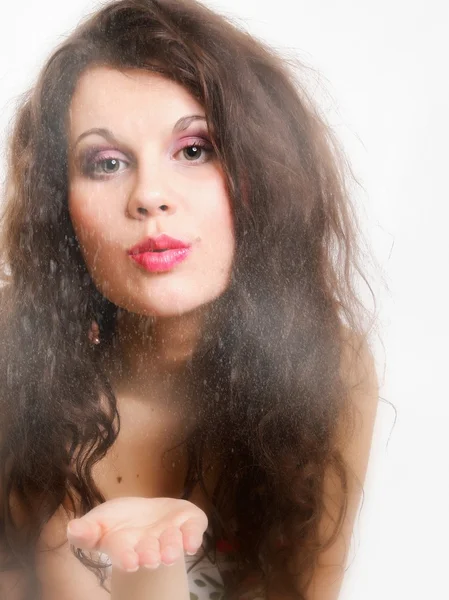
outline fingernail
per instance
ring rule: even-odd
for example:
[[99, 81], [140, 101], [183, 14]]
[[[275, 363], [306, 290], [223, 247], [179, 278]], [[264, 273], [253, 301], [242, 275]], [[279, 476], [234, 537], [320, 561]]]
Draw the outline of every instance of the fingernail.
[[139, 566], [135, 566], [137, 567], [131, 568], [126, 569], [126, 572], [132, 573], [130, 572], [136, 572], [139, 568]]
[[165, 566], [172, 566], [174, 565], [176, 561], [170, 562], [164, 562], [164, 560], [162, 564]]
[[144, 567], [150, 570], [154, 570], [158, 568], [160, 565], [160, 563], [158, 563], [154, 565], [146, 564], [144, 564]]
[[196, 554], [198, 552], [196, 551], [193, 552], [187, 551], [186, 550], [186, 554], [190, 556], [192, 556]]
[[165, 550], [165, 555], [168, 561], [163, 563], [167, 565], [168, 566], [170, 566], [175, 563], [178, 558], [178, 553], [176, 549], [172, 547], [167, 547]]
[[176, 563], [178, 562], [179, 558], [177, 555], [176, 557], [168, 558], [167, 562], [163, 561], [161, 562], [166, 566], [172, 566]]

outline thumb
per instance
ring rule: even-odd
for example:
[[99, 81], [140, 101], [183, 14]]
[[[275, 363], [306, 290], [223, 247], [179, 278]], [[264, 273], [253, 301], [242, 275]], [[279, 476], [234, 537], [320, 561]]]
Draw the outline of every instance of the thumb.
[[95, 522], [89, 522], [85, 519], [75, 519], [70, 521], [67, 528], [67, 535], [73, 544], [87, 550], [95, 548], [102, 534], [101, 529]]

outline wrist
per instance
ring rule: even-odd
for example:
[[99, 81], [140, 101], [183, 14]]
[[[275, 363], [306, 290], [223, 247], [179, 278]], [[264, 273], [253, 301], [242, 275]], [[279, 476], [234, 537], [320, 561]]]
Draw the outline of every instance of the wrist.
[[112, 568], [111, 592], [111, 600], [129, 600], [130, 597], [134, 600], [147, 600], [150, 598], [156, 598], [159, 600], [189, 600], [190, 597], [187, 573], [183, 555], [173, 565], [167, 566], [162, 564], [157, 568], [152, 570], [141, 566], [138, 571], [130, 573], [118, 568]]

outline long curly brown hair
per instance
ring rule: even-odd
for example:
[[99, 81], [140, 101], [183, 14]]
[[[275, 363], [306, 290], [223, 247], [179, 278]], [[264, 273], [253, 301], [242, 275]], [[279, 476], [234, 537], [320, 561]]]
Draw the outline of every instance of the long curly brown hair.
[[[199, 344], [188, 364], [198, 397], [198, 420], [194, 432], [185, 442], [189, 459], [184, 498], [188, 498], [198, 481], [204, 490], [205, 455], [218, 455], [221, 472], [211, 498], [213, 542], [220, 538], [239, 539], [235, 578], [226, 582], [229, 599], [249, 572], [257, 571], [268, 588], [275, 580], [280, 592], [302, 600], [320, 552], [337, 537], [347, 510], [344, 499], [330, 539], [320, 539], [317, 527], [324, 513], [323, 484], [325, 470], [335, 470], [345, 499], [349, 472], [336, 446], [337, 422], [353, 423], [349, 389], [340, 372], [344, 329], [365, 340], [375, 320], [358, 296], [354, 275], [359, 275], [375, 297], [362, 268], [362, 236], [348, 182], [355, 180], [342, 148], [300, 79], [304, 67], [299, 60], [287, 59], [231, 21], [194, 0], [123, 0], [109, 3], [83, 21], [49, 58], [34, 86], [22, 100], [11, 135], [0, 241], [2, 280], [0, 367], [0, 537], [4, 559], [1, 569], [23, 568], [34, 600], [40, 598], [34, 554], [41, 530], [68, 495], [79, 517], [106, 500], [93, 483], [92, 468], [109, 450], [121, 429], [116, 397], [99, 359], [112, 349], [118, 308], [100, 294], [88, 274], [68, 212], [68, 163], [67, 118], [71, 98], [80, 75], [94, 65], [151, 70], [183, 85], [204, 107], [213, 147], [222, 165], [234, 216], [236, 248], [229, 289], [212, 303]], [[74, 554], [105, 583], [104, 569], [72, 546]], [[93, 348], [86, 336], [93, 318], [99, 325], [102, 344]], [[294, 582], [290, 561], [294, 551], [301, 568], [301, 590]], [[12, 500], [23, 508], [27, 521], [19, 529], [11, 509]]]

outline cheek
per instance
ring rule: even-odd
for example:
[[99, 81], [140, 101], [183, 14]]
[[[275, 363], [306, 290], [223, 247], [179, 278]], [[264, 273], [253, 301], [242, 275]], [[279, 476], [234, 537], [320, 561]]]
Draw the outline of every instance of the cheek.
[[101, 240], [104, 238], [104, 225], [98, 215], [98, 211], [94, 210], [92, 203], [83, 202], [80, 197], [72, 196], [69, 200], [69, 213], [73, 228], [79, 244], [81, 252], [87, 268], [91, 275], [93, 275], [94, 262], [96, 264], [98, 257], [98, 252], [102, 244]]
[[233, 256], [235, 244], [235, 235], [234, 228], [233, 215], [229, 201], [226, 205], [222, 210], [216, 223], [215, 240], [220, 239], [226, 240], [226, 244], [229, 254], [230, 252]]
[[215, 268], [217, 273], [228, 272], [234, 259], [235, 247], [235, 239], [233, 215], [230, 203], [227, 196], [223, 195], [213, 207], [210, 206], [208, 211], [204, 216], [201, 227], [201, 233], [204, 237], [205, 246], [207, 249], [207, 253], [210, 258], [210, 268]]
[[[210, 237], [217, 235], [221, 238], [223, 236], [229, 239], [234, 237], [234, 231], [233, 214], [230, 200], [221, 181], [221, 184], [207, 196], [206, 202], [203, 206], [205, 211], [204, 215], [203, 226], [209, 231]], [[211, 202], [211, 198], [216, 198], [215, 202]]]
[[72, 195], [69, 199], [69, 214], [86, 268], [98, 290], [107, 297], [112, 287], [109, 275], [111, 270], [110, 255], [115, 249], [111, 243], [113, 236], [110, 224], [104, 217], [101, 210], [97, 208], [94, 202], [87, 202], [85, 196]]
[[91, 246], [96, 239], [97, 242], [104, 238], [105, 232], [109, 230], [109, 221], [107, 213], [94, 199], [82, 194], [71, 193], [69, 197], [69, 212], [73, 227], [80, 243], [87, 246]]

